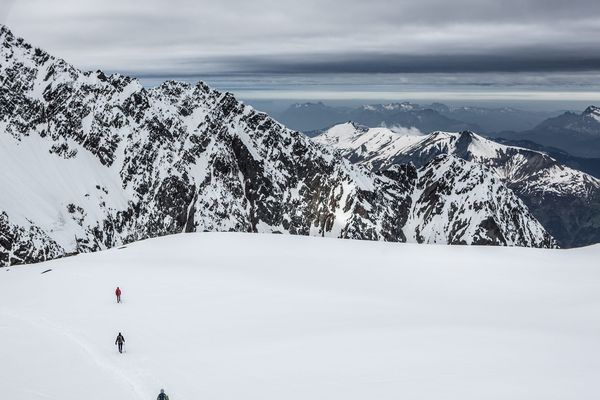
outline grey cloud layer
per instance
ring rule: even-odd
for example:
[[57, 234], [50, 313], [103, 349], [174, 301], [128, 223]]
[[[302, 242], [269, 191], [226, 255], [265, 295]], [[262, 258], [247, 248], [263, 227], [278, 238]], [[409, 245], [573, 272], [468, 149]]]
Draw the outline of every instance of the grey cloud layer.
[[19, 34], [85, 68], [98, 68], [147, 74], [204, 74], [233, 72], [266, 73], [383, 72], [579, 71], [600, 69], [600, 3], [596, 0], [493, 0], [394, 0], [295, 1], [283, 0], [226, 0], [216, 1], [102, 0], [23, 0], [15, 2], [0, 0], [0, 18]]

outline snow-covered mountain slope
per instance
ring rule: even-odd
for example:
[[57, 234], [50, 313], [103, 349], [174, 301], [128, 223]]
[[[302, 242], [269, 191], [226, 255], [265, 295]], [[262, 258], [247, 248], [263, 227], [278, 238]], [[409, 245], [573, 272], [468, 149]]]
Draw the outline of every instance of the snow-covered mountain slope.
[[352, 162], [368, 166], [376, 170], [385, 170], [391, 166], [411, 163], [419, 167], [426, 165], [441, 155], [449, 155], [480, 164], [492, 169], [528, 206], [534, 215], [559, 242], [563, 246], [568, 247], [585, 245], [600, 242], [600, 180], [590, 175], [561, 164], [545, 153], [518, 147], [503, 145], [467, 131], [459, 133], [437, 132], [422, 136], [400, 135], [384, 128], [368, 129], [349, 123], [334, 127], [316, 138], [315, 141], [336, 147]]
[[414, 135], [400, 134], [388, 128], [366, 128], [350, 122], [333, 127], [313, 140], [332, 146], [342, 151], [343, 155], [356, 163], [365, 164], [375, 169], [384, 169], [396, 164], [410, 162], [418, 166], [424, 165], [441, 154], [449, 154], [470, 161], [474, 161], [493, 168], [498, 175], [510, 182], [527, 181], [527, 189], [534, 192], [553, 192], [559, 194], [574, 194], [585, 197], [600, 187], [600, 180], [580, 171], [561, 165], [545, 153], [518, 147], [503, 145], [468, 131], [458, 133], [436, 132], [426, 135]]
[[562, 165], [555, 160], [543, 153], [522, 148], [503, 145], [487, 139], [471, 132], [452, 133], [444, 132], [435, 132], [408, 148], [401, 150], [402, 156], [418, 165], [426, 164], [431, 158], [443, 154], [451, 154], [470, 161], [475, 161], [493, 168], [501, 177], [511, 183], [522, 182], [525, 186], [524, 190], [533, 193], [555, 193], [559, 195], [569, 194], [586, 197], [600, 188], [600, 180], [582, 172]]
[[413, 193], [413, 207], [408, 219], [406, 232], [412, 232], [415, 236], [410, 238], [418, 242], [435, 243], [447, 242], [470, 244], [492, 244], [497, 241], [509, 243], [515, 242], [521, 237], [536, 237], [544, 234], [544, 228], [538, 224], [529, 225], [533, 218], [524, 204], [491, 170], [477, 163], [466, 161], [452, 156], [436, 158], [418, 170], [417, 188]]
[[[492, 237], [496, 240], [505, 240], [510, 243], [522, 236], [523, 231], [527, 231], [526, 236], [544, 234], [538, 225], [527, 226], [532, 217], [522, 217], [529, 214], [525, 205], [503, 183], [495, 173], [484, 166], [455, 157], [451, 152], [449, 156], [434, 157], [419, 165], [420, 169], [414, 172], [417, 177], [412, 195], [412, 205], [405, 231], [409, 236], [408, 240], [429, 243], [484, 243]], [[313, 140], [322, 144], [335, 147], [347, 158], [354, 163], [364, 164], [383, 170], [388, 170], [393, 165], [402, 165], [388, 160], [413, 148], [425, 138], [415, 132], [401, 134], [387, 128], [366, 128], [353, 123], [346, 123], [334, 127]], [[395, 171], [410, 169], [409, 167], [391, 169]]]
[[[409, 234], [403, 231], [410, 210], [416, 175], [407, 168], [391, 174], [377, 174], [350, 163], [334, 151], [313, 142], [301, 134], [287, 129], [269, 117], [237, 101], [231, 94], [218, 92], [201, 83], [194, 85], [170, 81], [147, 91], [137, 80], [119, 75], [107, 76], [101, 72], [83, 72], [12, 35], [6, 27], [0, 27], [0, 132], [2, 177], [0, 183], [0, 264], [34, 262], [76, 252], [95, 251], [145, 238], [181, 232], [212, 231], [274, 232], [404, 242]], [[550, 235], [528, 235], [538, 231], [537, 222], [527, 213], [524, 218], [533, 228], [514, 240], [504, 241], [491, 237], [481, 242], [507, 245], [552, 246]]]
[[368, 160], [377, 163], [377, 159], [385, 157], [388, 154], [396, 154], [400, 153], [405, 149], [421, 141], [423, 137], [419, 130], [405, 130], [400, 133], [389, 128], [381, 127], [371, 128], [359, 125], [353, 122], [349, 122], [334, 126], [315, 138], [314, 141], [326, 145], [334, 147], [342, 152], [344, 156], [354, 162], [362, 163]]
[[[600, 350], [600, 293], [599, 246], [562, 251], [518, 248], [436, 246], [328, 239], [294, 236], [227, 233], [189, 233], [153, 239], [102, 252], [80, 255], [35, 265], [0, 269], [0, 372], [3, 397], [14, 400], [53, 399], [67, 400], [96, 399], [133, 400], [154, 399], [162, 386], [172, 399], [383, 399], [511, 400], [558, 399], [595, 400], [600, 390], [598, 354]], [[121, 356], [113, 344], [118, 331], [125, 335], [125, 353]], [[114, 287], [123, 288], [123, 304], [115, 304]]]
[[583, 111], [583, 116], [585, 119], [589, 119], [594, 120], [598, 123], [600, 123], [600, 107], [594, 106], [590, 106]]
[[525, 148], [541, 152], [550, 156], [561, 164], [586, 173], [600, 180], [600, 158], [587, 158], [575, 156], [555, 147], [541, 145], [537, 143], [527, 140], [514, 140], [496, 137], [492, 139], [498, 143], [510, 146]]

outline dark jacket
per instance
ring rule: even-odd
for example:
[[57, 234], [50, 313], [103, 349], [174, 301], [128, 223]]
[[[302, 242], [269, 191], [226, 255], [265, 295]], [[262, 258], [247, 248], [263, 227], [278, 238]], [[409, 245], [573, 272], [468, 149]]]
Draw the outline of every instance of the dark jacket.
[[116, 339], [115, 344], [122, 343], [126, 342], [125, 341], [124, 337], [120, 334], [119, 334]]
[[164, 393], [160, 393], [157, 398], [157, 400], [169, 400], [169, 397]]

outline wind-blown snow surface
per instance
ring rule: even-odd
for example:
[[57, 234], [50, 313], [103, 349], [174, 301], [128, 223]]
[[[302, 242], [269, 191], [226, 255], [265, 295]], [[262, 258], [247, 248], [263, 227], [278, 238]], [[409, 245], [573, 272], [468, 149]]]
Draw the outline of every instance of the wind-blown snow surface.
[[[600, 271], [595, 261], [600, 257], [600, 246], [571, 250], [419, 245], [275, 235], [227, 233], [197, 233], [170, 236], [131, 244], [127, 248], [82, 255], [34, 265], [0, 269], [0, 372], [3, 396], [11, 400], [153, 399], [163, 386], [172, 399], [334, 399], [507, 400], [596, 399], [600, 390], [600, 340]], [[126, 338], [125, 354], [119, 355], [113, 341], [120, 330]], [[123, 304], [115, 304], [113, 291], [118, 284], [123, 290]]]

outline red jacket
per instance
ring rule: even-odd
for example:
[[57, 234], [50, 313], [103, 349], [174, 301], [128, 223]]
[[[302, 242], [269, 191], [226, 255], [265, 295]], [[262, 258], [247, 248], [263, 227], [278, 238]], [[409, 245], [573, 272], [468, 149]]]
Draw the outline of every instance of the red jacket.
[[117, 287], [116, 291], [115, 292], [116, 296], [120, 296], [121, 295], [121, 291], [120, 288]]

